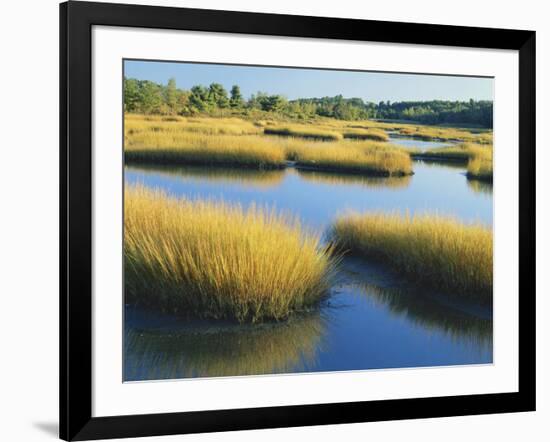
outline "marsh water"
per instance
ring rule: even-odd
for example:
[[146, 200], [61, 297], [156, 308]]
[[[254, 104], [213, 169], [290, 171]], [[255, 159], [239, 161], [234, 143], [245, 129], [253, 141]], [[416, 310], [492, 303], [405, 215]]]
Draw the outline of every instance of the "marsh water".
[[[253, 325], [238, 325], [221, 321], [194, 321], [143, 311], [127, 306], [125, 312], [125, 381], [319, 371], [332, 371], [479, 364], [492, 363], [492, 308], [465, 304], [448, 297], [411, 286], [378, 264], [357, 258], [347, 257], [343, 262], [337, 279], [327, 300], [317, 309], [284, 322]], [[295, 170], [263, 171], [190, 167], [125, 167], [125, 179], [128, 184], [136, 183], [164, 189], [167, 193], [191, 199], [223, 200], [247, 207], [252, 204], [274, 207], [298, 217], [306, 227], [323, 232], [336, 216], [350, 210], [406, 211], [413, 213], [427, 212], [453, 216], [465, 222], [492, 224], [492, 189], [490, 185], [467, 180], [463, 166], [414, 162], [414, 176], [401, 178], [367, 178], [359, 176]]]
[[421, 140], [402, 136], [400, 135], [390, 134], [390, 143], [400, 145], [404, 147], [417, 149], [424, 150], [432, 148], [436, 148], [448, 146], [454, 144], [451, 142], [427, 141]]

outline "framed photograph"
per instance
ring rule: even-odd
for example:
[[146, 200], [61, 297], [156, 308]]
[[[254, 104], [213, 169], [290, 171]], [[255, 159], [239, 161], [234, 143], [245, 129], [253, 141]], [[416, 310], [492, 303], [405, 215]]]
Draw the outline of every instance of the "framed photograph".
[[60, 437], [66, 441], [525, 411], [535, 410], [535, 32], [527, 31], [67, 1], [60, 6], [60, 206], [61, 210], [60, 317]]

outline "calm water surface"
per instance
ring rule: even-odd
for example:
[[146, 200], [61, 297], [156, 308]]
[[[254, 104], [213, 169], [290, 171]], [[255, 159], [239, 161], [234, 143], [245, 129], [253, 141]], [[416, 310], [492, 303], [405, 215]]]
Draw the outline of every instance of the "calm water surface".
[[[125, 376], [126, 381], [204, 376], [224, 376], [315, 371], [333, 371], [492, 363], [492, 310], [445, 300], [436, 293], [421, 292], [374, 263], [355, 258], [346, 258], [330, 297], [316, 310], [283, 323], [242, 326], [216, 321], [186, 321], [126, 307]], [[253, 203], [291, 212], [312, 228], [324, 230], [338, 214], [351, 210], [409, 211], [415, 213], [429, 211], [454, 216], [466, 222], [492, 223], [492, 186], [467, 181], [463, 168], [414, 162], [415, 175], [407, 178], [372, 178], [315, 172], [303, 172], [293, 169], [266, 172], [187, 167], [171, 168], [127, 167], [125, 173], [126, 183], [161, 188], [171, 194], [193, 199], [204, 198], [238, 203], [245, 207]]]
[[445, 142], [425, 141], [417, 139], [399, 136], [391, 135], [390, 133], [390, 143], [395, 144], [409, 148], [413, 148], [417, 149], [424, 150], [431, 148], [435, 148], [449, 146], [454, 143], [449, 142]]

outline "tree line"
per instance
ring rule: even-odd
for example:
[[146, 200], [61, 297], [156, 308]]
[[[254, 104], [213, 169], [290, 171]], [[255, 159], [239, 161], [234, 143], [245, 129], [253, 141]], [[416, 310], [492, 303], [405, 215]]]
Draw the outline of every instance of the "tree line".
[[124, 78], [124, 107], [127, 112], [147, 114], [180, 115], [206, 114], [216, 116], [235, 114], [245, 115], [264, 112], [277, 114], [284, 117], [299, 119], [306, 119], [322, 116], [345, 120], [378, 119], [412, 121], [427, 124], [452, 124], [477, 125], [489, 128], [493, 127], [493, 101], [449, 101], [443, 100], [390, 102], [385, 100], [378, 103], [367, 102], [359, 98], [346, 98], [342, 96], [288, 100], [283, 95], [258, 92], [245, 100], [238, 85], [233, 85], [229, 92], [220, 83], [213, 83], [208, 86], [197, 85], [188, 90], [178, 88], [175, 79], [170, 79], [165, 86], [151, 81]]

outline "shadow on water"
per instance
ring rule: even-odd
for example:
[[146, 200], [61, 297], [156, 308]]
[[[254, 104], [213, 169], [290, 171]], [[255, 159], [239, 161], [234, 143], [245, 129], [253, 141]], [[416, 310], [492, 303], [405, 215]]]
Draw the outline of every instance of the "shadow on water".
[[58, 439], [59, 435], [59, 426], [57, 422], [34, 422], [33, 426], [52, 438]]
[[174, 318], [162, 318], [163, 325], [142, 324], [142, 328], [138, 326], [142, 321], [143, 312], [128, 307], [126, 311], [125, 362], [125, 381], [132, 381], [151, 379], [168, 379], [194, 377], [206, 377], [268, 374], [306, 371], [308, 366], [315, 365], [316, 356], [323, 346], [322, 342], [325, 320], [319, 311], [297, 316], [283, 322], [248, 325], [209, 321], [179, 322]]
[[415, 158], [413, 163], [425, 165], [427, 169], [432, 168], [452, 170], [458, 170], [465, 171], [467, 166], [466, 162], [456, 161], [452, 161], [436, 159], [425, 159]]

